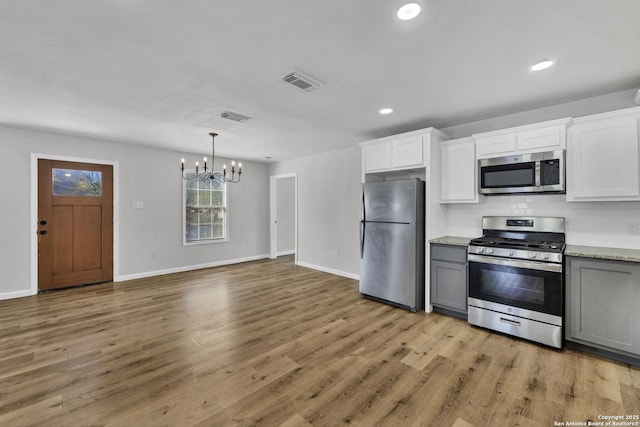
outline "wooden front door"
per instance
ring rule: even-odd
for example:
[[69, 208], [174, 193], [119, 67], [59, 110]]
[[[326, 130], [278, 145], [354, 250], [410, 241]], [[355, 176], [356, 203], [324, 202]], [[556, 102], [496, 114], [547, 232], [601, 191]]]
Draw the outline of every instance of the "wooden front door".
[[113, 169], [111, 165], [90, 164], [40, 159], [38, 163], [38, 287], [40, 291], [111, 281], [113, 277]]

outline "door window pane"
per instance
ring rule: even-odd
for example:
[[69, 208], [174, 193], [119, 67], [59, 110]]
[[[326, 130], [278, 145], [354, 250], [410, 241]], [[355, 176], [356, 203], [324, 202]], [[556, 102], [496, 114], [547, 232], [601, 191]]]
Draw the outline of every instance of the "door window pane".
[[52, 168], [52, 192], [54, 196], [67, 196], [102, 197], [102, 171], [94, 171], [67, 169]]

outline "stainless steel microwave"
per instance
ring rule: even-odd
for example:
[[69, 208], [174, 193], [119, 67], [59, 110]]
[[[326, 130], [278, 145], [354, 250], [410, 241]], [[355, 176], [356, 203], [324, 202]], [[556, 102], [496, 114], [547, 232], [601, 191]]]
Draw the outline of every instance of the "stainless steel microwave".
[[523, 154], [478, 160], [479, 181], [479, 192], [485, 195], [523, 193], [565, 193], [565, 150]]

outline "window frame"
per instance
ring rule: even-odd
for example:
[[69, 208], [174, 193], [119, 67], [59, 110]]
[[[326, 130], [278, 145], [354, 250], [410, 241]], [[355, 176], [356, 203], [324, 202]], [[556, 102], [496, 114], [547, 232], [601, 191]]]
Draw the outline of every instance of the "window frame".
[[[181, 206], [182, 210], [182, 236], [183, 246], [189, 246], [211, 244], [229, 242], [229, 186], [227, 182], [220, 184], [224, 186], [224, 222], [223, 226], [224, 236], [223, 238], [215, 238], [189, 241], [186, 234], [187, 232], [187, 186], [189, 179], [183, 179], [182, 188], [182, 202]], [[195, 170], [189, 170], [185, 169], [185, 176], [195, 173]]]

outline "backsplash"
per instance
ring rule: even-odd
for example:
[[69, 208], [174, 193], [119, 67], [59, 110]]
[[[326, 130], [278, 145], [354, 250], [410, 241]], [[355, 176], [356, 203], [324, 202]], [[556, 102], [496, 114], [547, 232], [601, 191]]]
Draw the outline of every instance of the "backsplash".
[[478, 204], [452, 204], [448, 206], [448, 232], [449, 236], [476, 237], [482, 235], [481, 216], [556, 216], [565, 218], [566, 240], [568, 244], [640, 249], [640, 235], [632, 233], [632, 227], [637, 232], [640, 221], [640, 202], [565, 202], [565, 195], [517, 195], [513, 196], [487, 196]]

